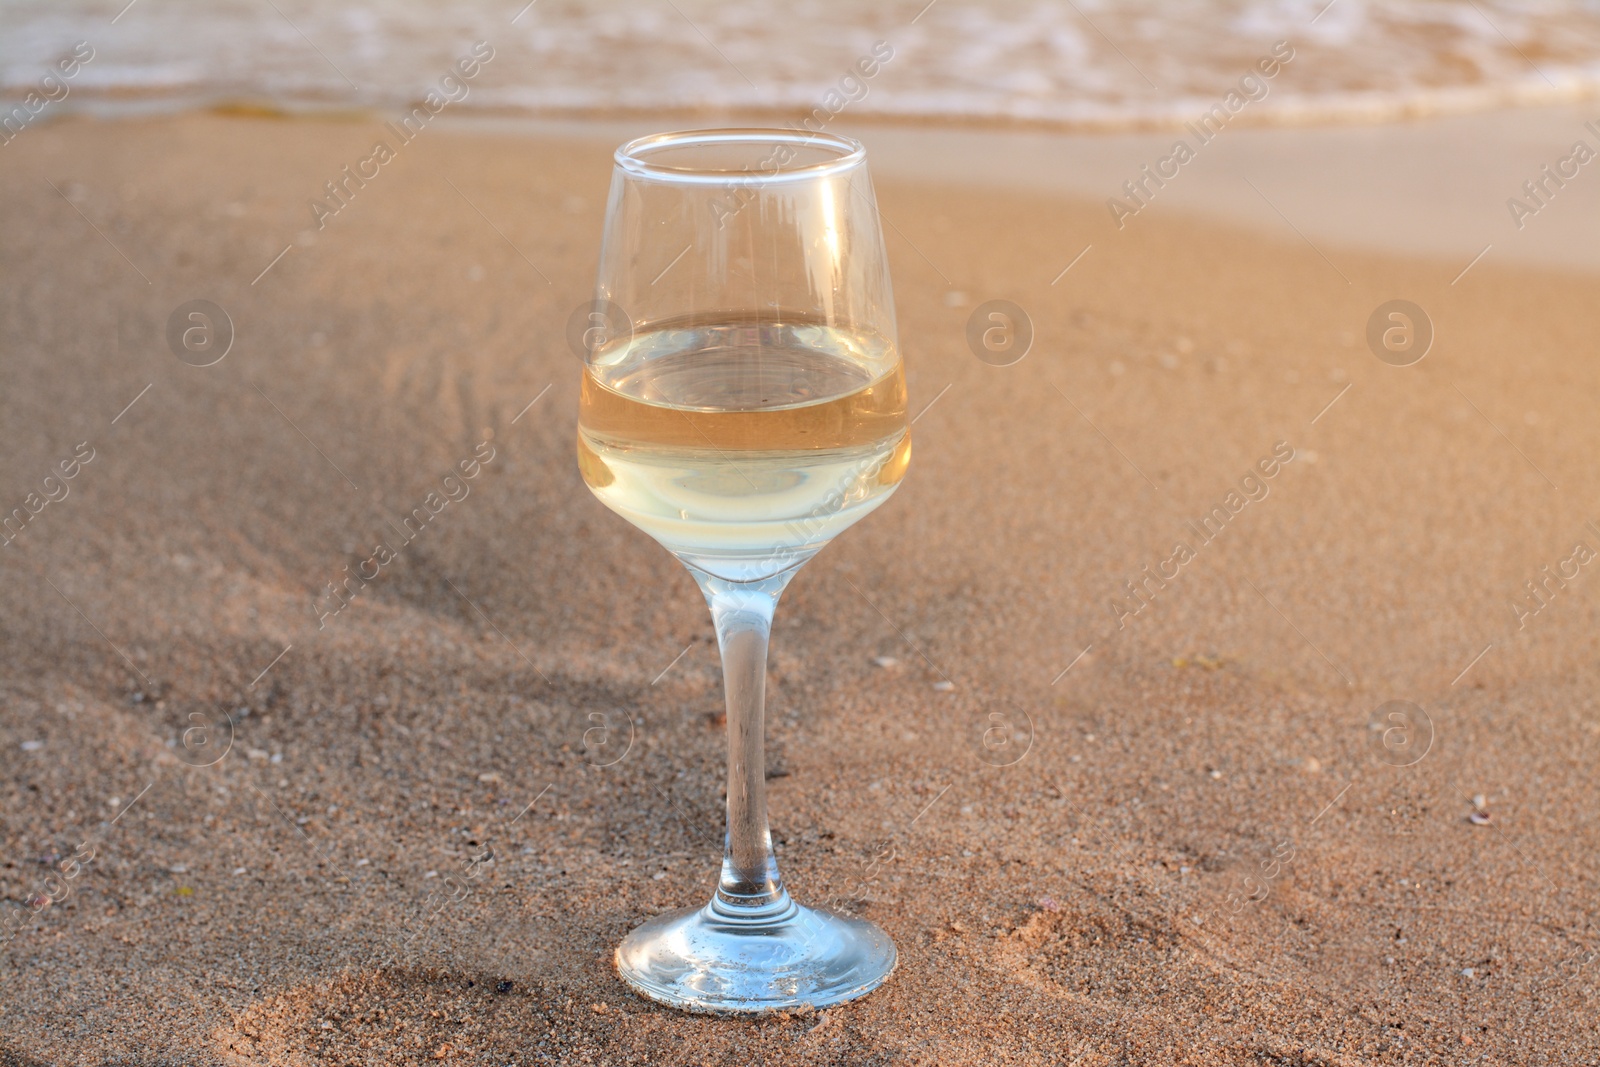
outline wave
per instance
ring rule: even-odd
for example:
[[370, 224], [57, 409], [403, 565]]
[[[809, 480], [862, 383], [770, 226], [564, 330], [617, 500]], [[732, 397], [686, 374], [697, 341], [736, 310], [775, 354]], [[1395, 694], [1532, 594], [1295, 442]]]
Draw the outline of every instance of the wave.
[[1293, 55], [1240, 114], [1253, 124], [1381, 120], [1600, 97], [1600, 2], [1513, 0], [1149, 0], [1049, 3], [1024, 0], [921, 0], [871, 7], [849, 0], [644, 0], [579, 3], [563, 0], [370, 0], [334, 7], [309, 0], [163, 0], [8, 0], [0, 46], [0, 95], [23, 95], [79, 40], [89, 41], [97, 57], [74, 78], [72, 93], [100, 102], [249, 101], [287, 109], [403, 107], [420, 99], [476, 41], [488, 41], [496, 56], [459, 108], [538, 115], [673, 111], [906, 120], [1003, 121], [1098, 129], [1177, 127], [1224, 100], [1280, 41]]

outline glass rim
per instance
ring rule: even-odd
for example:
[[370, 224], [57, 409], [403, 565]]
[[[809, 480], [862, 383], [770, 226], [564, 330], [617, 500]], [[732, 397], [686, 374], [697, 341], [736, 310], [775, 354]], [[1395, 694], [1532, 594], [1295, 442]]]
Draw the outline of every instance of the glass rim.
[[[837, 134], [778, 128], [722, 128], [664, 132], [636, 138], [618, 147], [613, 155], [617, 167], [632, 176], [661, 182], [722, 185], [750, 185], [813, 179], [841, 172], [860, 165], [865, 159], [865, 148], [859, 141]], [[647, 155], [660, 149], [698, 145], [738, 144], [770, 144], [774, 150], [763, 163], [773, 160], [780, 145], [819, 147], [836, 150], [839, 154], [833, 158], [788, 168], [782, 166], [734, 169], [711, 167], [698, 168], [661, 165], [650, 161]]]

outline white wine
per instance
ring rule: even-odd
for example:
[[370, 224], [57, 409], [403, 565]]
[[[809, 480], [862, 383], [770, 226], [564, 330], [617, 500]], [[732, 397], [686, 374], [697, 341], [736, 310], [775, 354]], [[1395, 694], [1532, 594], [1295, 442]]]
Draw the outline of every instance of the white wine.
[[577, 449], [582, 476], [601, 501], [691, 565], [716, 576], [738, 581], [756, 580], [798, 565], [888, 497], [903, 477], [911, 456], [904, 381], [897, 352], [878, 335], [798, 322], [741, 320], [653, 329], [595, 355], [582, 383]]
[[778, 598], [795, 570], [833, 538], [884, 502], [903, 480], [911, 454], [906, 389], [896, 344], [893, 298], [875, 201], [861, 144], [832, 134], [781, 130], [704, 130], [646, 136], [617, 149], [596, 289], [588, 322], [614, 327], [626, 307], [634, 333], [602, 339], [585, 353], [576, 446], [582, 477], [600, 501], [671, 551], [689, 569], [708, 605], [722, 662], [728, 757], [726, 836], [716, 890], [706, 905], [670, 911], [633, 928], [615, 950], [615, 970], [636, 993], [674, 1008], [733, 1015], [799, 1008], [821, 1009], [862, 996], [889, 978], [899, 957], [889, 935], [865, 920], [805, 907], [791, 898], [779, 873], [767, 819], [764, 711], [767, 651]]

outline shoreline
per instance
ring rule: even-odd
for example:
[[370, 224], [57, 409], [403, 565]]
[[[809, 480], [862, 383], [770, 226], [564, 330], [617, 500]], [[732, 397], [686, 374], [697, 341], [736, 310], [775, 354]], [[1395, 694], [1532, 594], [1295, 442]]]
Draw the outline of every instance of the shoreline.
[[[1245, 108], [1232, 116], [1230, 126], [1242, 129], [1320, 129], [1415, 123], [1509, 111], [1535, 111], [1585, 106], [1600, 100], [1600, 84], [1575, 84], [1551, 90], [1532, 84], [1456, 88], [1434, 96], [1396, 99], [1385, 93], [1351, 93], [1332, 105], [1288, 94], [1295, 106], [1271, 109]], [[63, 118], [77, 116], [109, 121], [128, 118], [237, 113], [290, 120], [391, 119], [422, 104], [422, 95], [387, 102], [351, 104], [336, 98], [285, 101], [238, 91], [197, 91], [179, 94], [166, 87], [142, 89], [79, 89], [65, 98], [76, 102], [62, 107], [51, 101], [51, 110]], [[1181, 132], [1225, 93], [1215, 98], [1195, 96], [1165, 113], [1107, 114], [1100, 117], [1057, 117], [985, 112], [863, 112], [846, 102], [834, 113], [868, 129], [885, 127], [983, 129], [1076, 136]], [[807, 103], [798, 102], [756, 106], [636, 106], [604, 104], [532, 109], [510, 105], [456, 104], [456, 112], [474, 120], [531, 124], [631, 122], [664, 118], [711, 124], [733, 117], [762, 124], [794, 122], [807, 113]], [[21, 104], [26, 94], [0, 89], [0, 111]]]
[[[1104, 203], [1111, 226], [1099, 231], [1108, 240], [1137, 225], [1146, 208], [1331, 247], [1430, 258], [1458, 272], [1492, 244], [1491, 259], [1556, 269], [1600, 273], [1600, 168], [1582, 167], [1550, 202], [1559, 221], [1537, 217], [1543, 210], [1511, 214], [1506, 204], [1527, 195], [1523, 183], [1541, 177], [1541, 166], [1561, 160], [1580, 137], [1600, 152], [1600, 103], [1497, 110], [1388, 123], [1296, 126], [1233, 124], [1212, 134], [1186, 163], [1156, 189], [1147, 170], [1169, 155], [1182, 130], [1079, 133], [1023, 126], [981, 129], [959, 123], [863, 120], [845, 111], [825, 129], [859, 138], [871, 147], [874, 173], [882, 177], [1074, 196]], [[556, 137], [612, 146], [649, 132], [702, 125], [761, 125], [776, 114], [673, 113], [628, 115], [610, 111], [592, 118], [497, 116], [459, 109], [433, 124], [442, 132], [522, 140]], [[167, 108], [110, 118], [67, 112], [45, 123], [158, 121], [189, 116], [384, 128], [392, 116], [376, 110], [293, 113], [246, 103], [168, 113]], [[1128, 183], [1151, 194], [1143, 203], [1129, 196]], [[1271, 173], [1271, 181], [1251, 184], [1250, 177]]]

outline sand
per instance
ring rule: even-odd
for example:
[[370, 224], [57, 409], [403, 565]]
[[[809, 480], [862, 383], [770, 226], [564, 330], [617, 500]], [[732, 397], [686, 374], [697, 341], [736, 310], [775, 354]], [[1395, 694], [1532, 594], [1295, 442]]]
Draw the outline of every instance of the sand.
[[[804, 568], [780, 604], [770, 675], [771, 810], [786, 880], [797, 898], [871, 917], [896, 938], [902, 962], [886, 987], [841, 1009], [749, 1020], [692, 1018], [637, 1000], [610, 970], [611, 946], [646, 915], [706, 898], [720, 850], [720, 685], [705, 607], [680, 565], [589, 497], [572, 460], [577, 368], [563, 331], [591, 287], [610, 159], [597, 142], [426, 130], [317, 232], [307, 202], [380, 135], [377, 122], [188, 117], [40, 125], [4, 149], [0, 412], [6, 512], [54, 493], [4, 549], [0, 753], [5, 792], [0, 1062], [11, 1064], [777, 1063], [1016, 1064], [1572, 1064], [1596, 1059], [1596, 602], [1578, 542], [1600, 551], [1594, 277], [1487, 258], [1451, 285], [1463, 265], [1203, 222], [1154, 206], [1117, 232], [1100, 200], [886, 176], [879, 184], [917, 420], [911, 475], [893, 500]], [[979, 362], [963, 340], [967, 317], [986, 299], [1012, 299], [1033, 318], [1033, 350], [1006, 368]], [[1437, 338], [1414, 366], [1380, 363], [1364, 339], [1372, 310], [1398, 297], [1426, 308]], [[167, 317], [193, 298], [225, 308], [236, 336], [220, 363], [190, 367], [168, 350]], [[382, 539], [400, 551], [346, 608], [318, 599]], [[463, 487], [402, 547], [402, 517], [454, 484]], [[1209, 544], [1191, 526], [1238, 489], [1238, 506]], [[1538, 605], [1523, 589], [1546, 566], [1575, 576]], [[1178, 575], [1129, 600], [1146, 566]], [[492, 451], [469, 481], [444, 476]]]

